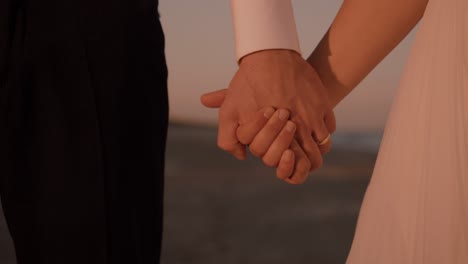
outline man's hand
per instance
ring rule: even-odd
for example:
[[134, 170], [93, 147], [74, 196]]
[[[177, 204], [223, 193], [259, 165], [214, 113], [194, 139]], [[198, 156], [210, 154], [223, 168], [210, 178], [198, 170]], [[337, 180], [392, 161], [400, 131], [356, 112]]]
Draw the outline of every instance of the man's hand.
[[[317, 74], [312, 67], [295, 52], [287, 50], [267, 50], [248, 55], [241, 62], [240, 67], [233, 79], [225, 95], [215, 94], [215, 99], [225, 99], [220, 108], [219, 121], [218, 144], [222, 149], [231, 153], [239, 159], [245, 159], [245, 145], [252, 142], [241, 142], [238, 137], [238, 127], [246, 123], [260, 109], [270, 106], [287, 109], [291, 112], [290, 118], [296, 125], [296, 136], [297, 142], [293, 141], [291, 148], [295, 154], [296, 160], [294, 173], [290, 181], [297, 184], [304, 182], [310, 170], [319, 168], [322, 164], [322, 158], [321, 153], [328, 152], [330, 148], [330, 143], [319, 147], [316, 143], [325, 138], [335, 130], [335, 119], [328, 102], [327, 94]], [[254, 155], [262, 157], [267, 153], [254, 153]], [[205, 97], [201, 99], [205, 104], [210, 100]]]

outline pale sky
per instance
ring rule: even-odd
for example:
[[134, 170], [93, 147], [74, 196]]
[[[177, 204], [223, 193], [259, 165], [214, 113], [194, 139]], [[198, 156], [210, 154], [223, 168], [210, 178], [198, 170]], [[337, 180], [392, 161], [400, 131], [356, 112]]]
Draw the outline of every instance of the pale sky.
[[[237, 68], [234, 49], [234, 38], [229, 4], [229, 0], [160, 0], [160, 13], [166, 36], [166, 49], [169, 71], [169, 91], [171, 107], [171, 119], [191, 123], [216, 124], [217, 120], [217, 111], [204, 108], [200, 103], [199, 98], [202, 93], [227, 87], [229, 82]], [[336, 108], [337, 123], [339, 131], [360, 131], [365, 132], [382, 130], [407, 57], [414, 34], [411, 34], [360, 85], [355, 91]], [[307, 57], [320, 40], [332, 21], [343, 0], [293, 0], [296, 19], [303, 55]]]

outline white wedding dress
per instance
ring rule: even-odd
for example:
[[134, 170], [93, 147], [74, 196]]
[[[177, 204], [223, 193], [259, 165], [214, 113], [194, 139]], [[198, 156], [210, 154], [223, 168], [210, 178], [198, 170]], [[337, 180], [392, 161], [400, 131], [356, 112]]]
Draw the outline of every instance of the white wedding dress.
[[352, 248], [347, 263], [352, 264], [468, 264], [468, 0], [430, 0], [418, 31], [401, 84], [396, 96], [387, 125], [375, 169], [363, 203]]

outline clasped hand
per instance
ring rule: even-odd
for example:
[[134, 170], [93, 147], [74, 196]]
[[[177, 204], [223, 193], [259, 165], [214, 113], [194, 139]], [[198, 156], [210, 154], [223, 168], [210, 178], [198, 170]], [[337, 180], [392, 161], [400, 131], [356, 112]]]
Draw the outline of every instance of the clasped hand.
[[335, 131], [335, 118], [329, 102], [327, 92], [315, 70], [297, 52], [286, 50], [267, 50], [251, 54], [242, 59], [241, 63], [228, 88], [203, 95], [202, 102], [206, 107], [219, 108], [218, 146], [241, 160], [245, 159], [247, 145], [253, 155], [262, 159], [265, 165], [277, 168], [277, 177], [291, 184], [301, 184], [306, 180], [310, 172], [321, 167], [323, 162], [322, 155], [330, 151], [331, 142], [321, 145], [317, 144]]

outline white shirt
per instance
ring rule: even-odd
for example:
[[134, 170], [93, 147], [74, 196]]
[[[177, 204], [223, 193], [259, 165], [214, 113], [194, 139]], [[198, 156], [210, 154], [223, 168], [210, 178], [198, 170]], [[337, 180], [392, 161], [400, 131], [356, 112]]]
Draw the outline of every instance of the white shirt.
[[296, 51], [301, 54], [291, 0], [231, 0], [231, 7], [233, 18], [236, 43], [236, 55], [238, 62], [243, 57], [251, 53], [262, 50], [275, 49], [286, 49]]

